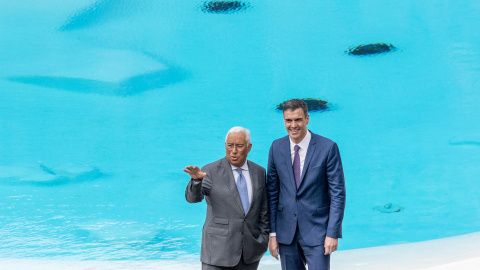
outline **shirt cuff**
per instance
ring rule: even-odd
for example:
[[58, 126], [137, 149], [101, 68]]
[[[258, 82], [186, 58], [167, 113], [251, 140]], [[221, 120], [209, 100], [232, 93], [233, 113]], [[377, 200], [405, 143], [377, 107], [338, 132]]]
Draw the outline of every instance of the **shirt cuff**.
[[197, 185], [201, 183], [203, 179], [200, 179], [200, 181], [195, 181], [194, 179], [190, 179], [193, 181], [193, 185]]
[[276, 236], [276, 232], [273, 232], [269, 234], [270, 237], [273, 236], [277, 237]]

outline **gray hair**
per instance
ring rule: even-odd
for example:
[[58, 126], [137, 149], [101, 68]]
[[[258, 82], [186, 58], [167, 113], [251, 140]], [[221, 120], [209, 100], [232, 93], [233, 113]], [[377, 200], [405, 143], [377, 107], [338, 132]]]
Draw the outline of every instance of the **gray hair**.
[[308, 114], [308, 109], [307, 105], [303, 100], [299, 99], [291, 99], [284, 103], [283, 108], [283, 112], [288, 111], [286, 110], [293, 111], [299, 108], [302, 108], [305, 118]]
[[237, 133], [241, 132], [245, 134], [245, 138], [247, 142], [247, 144], [251, 144], [251, 142], [250, 131], [248, 129], [238, 126], [231, 128], [228, 132], [225, 138], [225, 142], [227, 142], [228, 135], [231, 133]]

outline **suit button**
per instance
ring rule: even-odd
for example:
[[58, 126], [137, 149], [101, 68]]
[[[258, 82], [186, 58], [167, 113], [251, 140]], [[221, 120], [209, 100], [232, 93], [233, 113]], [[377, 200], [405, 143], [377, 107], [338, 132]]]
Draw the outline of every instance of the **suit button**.
[[293, 215], [296, 217], [296, 214]]

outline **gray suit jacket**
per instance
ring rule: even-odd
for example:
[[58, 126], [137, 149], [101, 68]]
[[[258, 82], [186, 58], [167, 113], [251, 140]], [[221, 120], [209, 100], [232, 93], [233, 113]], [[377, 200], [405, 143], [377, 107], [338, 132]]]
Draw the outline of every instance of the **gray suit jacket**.
[[191, 203], [201, 202], [205, 197], [207, 205], [207, 214], [202, 234], [201, 261], [207, 264], [225, 267], [233, 267], [239, 263], [242, 253], [245, 263], [249, 264], [260, 260], [268, 248], [269, 228], [269, 219], [265, 184], [266, 180], [266, 173], [264, 168], [247, 160], [252, 184], [252, 201], [246, 215], [243, 209], [230, 164], [227, 159], [224, 158], [204, 166], [201, 170], [207, 173], [200, 184], [195, 185], [192, 179], [188, 184], [185, 194], [187, 201]]

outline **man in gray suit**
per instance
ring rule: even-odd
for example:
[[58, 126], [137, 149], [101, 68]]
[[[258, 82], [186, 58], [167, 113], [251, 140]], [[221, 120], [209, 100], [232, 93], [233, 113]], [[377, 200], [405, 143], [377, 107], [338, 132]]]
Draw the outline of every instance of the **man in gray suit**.
[[184, 169], [191, 177], [185, 192], [186, 200], [191, 203], [201, 202], [205, 197], [207, 205], [207, 214], [202, 233], [202, 240], [201, 253], [202, 269], [239, 269], [252, 270], [257, 269], [261, 258], [267, 249], [269, 234], [269, 219], [265, 184], [266, 173], [264, 168], [248, 160], [247, 156], [252, 147], [249, 130], [241, 127], [233, 127], [227, 134], [225, 142], [226, 157], [206, 165], [200, 169], [196, 166], [188, 166]]

